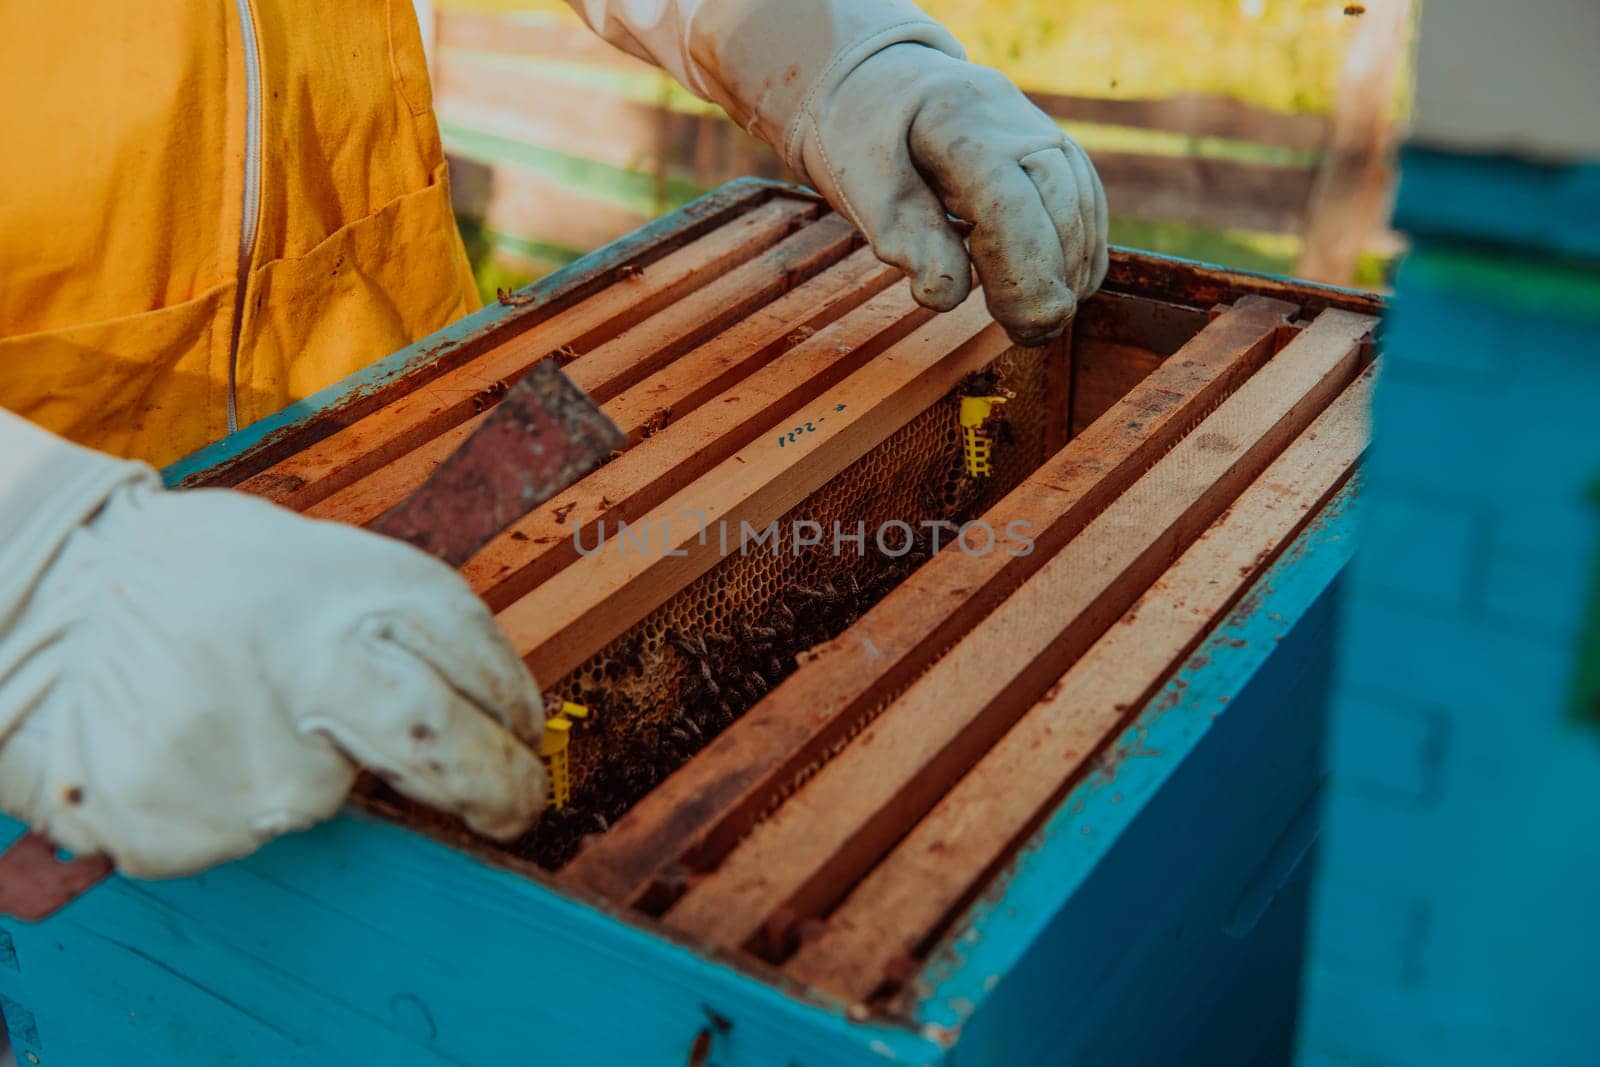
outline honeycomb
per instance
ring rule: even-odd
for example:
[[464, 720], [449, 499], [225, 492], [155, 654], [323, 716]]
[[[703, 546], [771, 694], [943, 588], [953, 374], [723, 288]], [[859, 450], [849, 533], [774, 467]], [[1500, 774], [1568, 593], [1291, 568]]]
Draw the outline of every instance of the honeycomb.
[[[1054, 416], [1046, 400], [1046, 350], [1013, 348], [838, 475], [778, 522], [781, 531], [808, 520], [831, 532], [836, 521], [848, 533], [864, 523], [869, 535], [860, 554], [849, 541], [837, 556], [829, 532], [817, 547], [733, 553], [546, 692], [554, 700], [587, 705], [592, 716], [574, 735], [568, 754], [572, 801], [512, 847], [514, 852], [554, 870], [571, 858], [585, 836], [605, 829], [796, 668], [796, 655], [836, 636], [930, 556], [925, 520], [958, 523], [975, 518], [1023, 480], [1045, 457], [1047, 421]], [[991, 430], [994, 440], [992, 476], [973, 479], [965, 473], [958, 413], [960, 395], [1014, 393]], [[919, 533], [911, 551], [894, 557], [878, 550], [871, 532], [897, 519]], [[898, 553], [903, 530], [885, 536]]]

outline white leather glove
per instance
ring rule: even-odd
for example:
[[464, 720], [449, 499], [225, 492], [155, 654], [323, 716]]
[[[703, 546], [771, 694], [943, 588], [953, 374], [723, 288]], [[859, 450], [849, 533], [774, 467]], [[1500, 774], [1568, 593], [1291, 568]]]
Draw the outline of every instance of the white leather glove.
[[[956, 39], [907, 0], [570, 0], [594, 28], [618, 46], [659, 63], [776, 148], [787, 163], [865, 234], [881, 259], [907, 271], [915, 299], [933, 309], [950, 310], [967, 297], [975, 265], [991, 313], [1019, 343], [1039, 343], [1060, 333], [1075, 313], [1077, 302], [1097, 290], [1107, 273], [1107, 210], [1102, 186], [1085, 153], [998, 71], [968, 63]], [[946, 213], [973, 224], [969, 249]]]
[[274, 836], [332, 816], [363, 766], [425, 804], [463, 816], [479, 832], [506, 838], [526, 828], [543, 808], [543, 765], [514, 734], [536, 744], [543, 726], [541, 694], [485, 608], [452, 570], [411, 547], [352, 528], [304, 519], [260, 500], [224, 490], [167, 492], [151, 469], [77, 448], [0, 411], [0, 808], [72, 852], [105, 852], [134, 877], [178, 876], [247, 854]]
[[[907, 43], [874, 53], [799, 113], [785, 145], [796, 168], [867, 235], [879, 257], [908, 273], [916, 301], [935, 310], [952, 310], [970, 294], [970, 268], [976, 268], [990, 312], [1019, 344], [1037, 344], [1059, 335], [1075, 315], [1078, 301], [1098, 289], [1108, 270], [1106, 202], [1100, 182], [1085, 153], [998, 71], [965, 62], [923, 45]], [[946, 215], [973, 222], [969, 250]]]

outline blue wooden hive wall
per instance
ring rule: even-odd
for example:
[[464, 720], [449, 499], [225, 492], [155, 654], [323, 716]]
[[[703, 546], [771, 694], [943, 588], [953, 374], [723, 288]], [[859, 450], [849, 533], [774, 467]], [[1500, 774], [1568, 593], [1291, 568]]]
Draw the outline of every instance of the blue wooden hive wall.
[[1405, 160], [1397, 221], [1416, 241], [1396, 281], [1366, 476], [1366, 519], [1346, 598], [1338, 691], [1330, 738], [1330, 778], [1299, 1059], [1305, 1065], [1600, 1063], [1595, 987], [1600, 968], [1600, 716], [1574, 702], [1580, 642], [1600, 606], [1600, 435], [1600, 165], [1552, 167], [1415, 150]]

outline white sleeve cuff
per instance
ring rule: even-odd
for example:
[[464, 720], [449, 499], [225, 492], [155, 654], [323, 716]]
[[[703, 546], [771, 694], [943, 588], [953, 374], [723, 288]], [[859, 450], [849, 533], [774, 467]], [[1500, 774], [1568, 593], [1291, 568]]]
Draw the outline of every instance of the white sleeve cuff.
[[772, 145], [791, 168], [810, 182], [803, 160], [804, 117], [866, 59], [893, 45], [911, 43], [927, 46], [962, 60], [966, 52], [952, 34], [907, 0], [702, 0], [691, 25], [691, 53], [707, 84], [716, 87], [710, 95], [747, 129]]
[[[159, 475], [146, 464], [121, 460], [72, 444], [0, 408], [0, 683], [17, 667], [16, 642], [7, 640], [23, 607], [70, 535], [91, 518], [119, 487], [142, 482], [159, 489]], [[0, 740], [10, 732], [22, 710], [0, 706]]]
[[866, 58], [892, 45], [917, 42], [963, 60], [966, 53], [952, 35], [909, 0], [567, 0], [596, 33], [618, 48], [662, 67], [696, 95], [722, 106], [739, 124], [774, 147], [787, 164], [808, 180], [803, 164], [802, 117]]

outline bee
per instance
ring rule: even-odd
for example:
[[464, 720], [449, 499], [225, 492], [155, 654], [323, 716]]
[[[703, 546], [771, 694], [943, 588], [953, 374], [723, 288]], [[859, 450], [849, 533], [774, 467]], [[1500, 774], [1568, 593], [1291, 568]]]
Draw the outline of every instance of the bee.
[[699, 673], [705, 693], [714, 697], [720, 694], [709, 660], [710, 653], [703, 634], [695, 634], [692, 640], [675, 632], [669, 638], [670, 642]]
[[502, 287], [496, 289], [498, 302], [504, 306], [515, 307], [525, 306], [534, 302], [538, 298], [534, 292], [520, 293], [511, 292]]
[[999, 388], [1000, 377], [992, 370], [987, 369], [970, 374], [961, 382], [959, 389], [963, 394], [971, 396], [983, 396], [995, 394]]
[[498, 380], [483, 389], [472, 398], [472, 405], [475, 413], [481, 413], [494, 405], [505, 395], [509, 388], [508, 384], [502, 380]]
[[671, 406], [667, 406], [660, 409], [647, 419], [640, 430], [641, 438], [648, 439], [654, 436], [666, 427], [672, 418], [673, 410]]
[[820, 588], [797, 586], [793, 591], [797, 599], [803, 601], [808, 608], [819, 609], [832, 606], [838, 602], [840, 598], [839, 590], [830, 582], [824, 582]]
[[640, 280], [644, 278], [645, 272], [643, 268], [633, 264], [625, 264], [618, 268], [618, 273], [622, 278], [630, 280]]
[[743, 643], [749, 644], [770, 642], [776, 639], [778, 635], [777, 631], [771, 627], [761, 626], [753, 627], [740, 623], [740, 638]]

